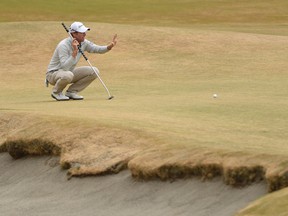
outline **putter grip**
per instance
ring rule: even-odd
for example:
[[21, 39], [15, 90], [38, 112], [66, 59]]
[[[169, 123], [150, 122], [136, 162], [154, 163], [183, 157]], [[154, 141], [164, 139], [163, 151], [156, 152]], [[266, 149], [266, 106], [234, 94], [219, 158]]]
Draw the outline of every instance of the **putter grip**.
[[[88, 59], [81, 49], [80, 46], [81, 45], [78, 45], [78, 49], [79, 51], [87, 62]], [[70, 34], [68, 29], [62, 21], [62, 25], [66, 31], [70, 36], [71, 37], [72, 37], [71, 34]]]
[[63, 22], [62, 25], [68, 34], [69, 31]]

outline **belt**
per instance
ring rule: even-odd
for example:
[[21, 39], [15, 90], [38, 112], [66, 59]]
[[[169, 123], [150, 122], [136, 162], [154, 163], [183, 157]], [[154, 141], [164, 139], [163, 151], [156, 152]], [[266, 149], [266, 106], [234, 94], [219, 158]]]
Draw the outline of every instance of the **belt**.
[[48, 71], [48, 73], [53, 73], [59, 70], [60, 69], [56, 69]]
[[[53, 73], [59, 70], [60, 69], [53, 69], [55, 70], [51, 70], [46, 73], [46, 74], [51, 73]], [[49, 82], [45, 77], [45, 84], [47, 88], [49, 86]]]

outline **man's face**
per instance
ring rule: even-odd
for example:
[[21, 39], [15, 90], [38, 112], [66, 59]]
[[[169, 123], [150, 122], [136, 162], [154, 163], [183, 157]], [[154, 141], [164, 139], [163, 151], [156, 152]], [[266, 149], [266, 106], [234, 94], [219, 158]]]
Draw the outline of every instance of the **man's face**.
[[80, 43], [84, 41], [85, 39], [86, 33], [84, 32], [85, 33], [76, 32], [74, 34], [73, 32], [73, 37]]

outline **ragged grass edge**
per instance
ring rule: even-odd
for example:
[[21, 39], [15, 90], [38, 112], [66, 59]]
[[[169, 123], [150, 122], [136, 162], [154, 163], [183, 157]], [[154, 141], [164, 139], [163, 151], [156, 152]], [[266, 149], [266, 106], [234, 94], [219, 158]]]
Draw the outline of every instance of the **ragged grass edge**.
[[[131, 172], [131, 174], [135, 179], [146, 180], [159, 179], [165, 181], [172, 181], [183, 178], [191, 178], [195, 177], [200, 179], [203, 181], [212, 179], [218, 177], [222, 178], [224, 184], [236, 187], [243, 187], [254, 183], [265, 182], [267, 183], [268, 192], [276, 191], [284, 188], [288, 186], [288, 167], [282, 165], [288, 160], [284, 157], [277, 161], [271, 162], [273, 157], [268, 155], [260, 155], [257, 159], [257, 155], [241, 154], [237, 153], [237, 157], [231, 153], [230, 154], [216, 153], [206, 151], [195, 148], [193, 152], [188, 152], [184, 150], [182, 156], [181, 154], [176, 157], [173, 156], [165, 158], [158, 155], [160, 158], [159, 160], [156, 155], [142, 156], [134, 158], [128, 163], [128, 167]], [[262, 160], [263, 157], [267, 157], [267, 160]]]
[[[211, 150], [207, 148], [191, 147], [171, 148], [166, 144], [156, 143], [148, 144], [151, 140], [141, 140], [134, 149], [127, 137], [130, 139], [140, 136], [140, 134], [126, 133], [122, 130], [119, 134], [115, 135], [117, 131], [113, 131], [113, 135], [119, 140], [120, 136], [127, 136], [123, 142], [117, 143], [113, 139], [109, 145], [98, 143], [102, 138], [95, 137], [90, 134], [96, 130], [89, 125], [84, 127], [69, 121], [69, 124], [66, 122], [54, 124], [53, 121], [47, 122], [47, 119], [42, 119], [38, 118], [34, 121], [35, 117], [25, 115], [25, 121], [22, 126], [23, 116], [19, 114], [19, 118], [3, 117], [3, 128], [8, 127], [7, 131], [11, 131], [9, 127], [13, 129], [13, 134], [3, 133], [2, 138], [2, 144], [0, 144], [0, 152], [7, 152], [15, 159], [28, 155], [55, 155], [60, 156], [60, 164], [63, 169], [67, 169], [68, 178], [75, 176], [79, 177], [95, 175], [102, 175], [116, 173], [128, 168], [134, 178], [146, 180], [154, 179], [169, 180], [191, 177], [198, 177], [205, 181], [217, 177], [222, 177], [224, 183], [236, 187], [246, 186], [255, 182], [266, 181], [268, 185], [268, 191], [270, 192], [278, 190], [288, 186], [288, 160], [284, 157], [277, 155], [259, 155], [246, 152], [232, 152]], [[79, 161], [70, 155], [90, 144], [96, 146], [97, 152], [99, 147], [103, 149], [104, 154], [100, 155], [90, 155], [90, 160]], [[86, 141], [76, 136], [76, 142], [74, 137], [75, 131], [70, 128], [76, 128], [77, 131], [82, 130], [85, 134]], [[107, 132], [99, 127], [98, 134]], [[89, 150], [80, 157], [87, 157]], [[52, 140], [47, 130], [54, 135]], [[37, 128], [37, 125], [41, 125], [42, 129]], [[63, 129], [69, 125], [67, 131]], [[61, 133], [55, 134], [59, 129]], [[43, 121], [45, 121], [45, 127], [43, 127]], [[101, 161], [100, 166], [98, 161]], [[53, 127], [54, 132], [51, 131]], [[75, 152], [75, 145], [77, 148]]]
[[127, 169], [128, 163], [131, 158], [127, 159], [119, 160], [101, 169], [94, 167], [83, 165], [80, 163], [72, 161], [68, 161], [62, 158], [61, 157], [62, 148], [58, 145], [50, 141], [43, 139], [20, 139], [16, 140], [8, 140], [3, 143], [0, 147], [0, 153], [7, 152], [12, 158], [16, 160], [28, 156], [41, 156], [45, 155], [58, 156], [60, 157], [60, 165], [62, 169], [68, 170], [67, 175], [68, 179], [71, 179], [73, 177], [79, 177], [94, 176], [112, 174], [116, 174], [123, 170]]
[[[268, 191], [270, 192], [279, 190], [288, 186], [288, 169], [268, 170], [272, 168], [262, 163], [256, 164], [255, 162], [230, 166], [232, 165], [231, 158], [223, 158], [219, 157], [213, 161], [205, 161], [205, 153], [202, 158], [200, 157], [193, 159], [193, 157], [189, 160], [181, 160], [174, 162], [162, 160], [163, 161], [157, 161], [153, 164], [153, 159], [152, 154], [150, 159], [146, 158], [142, 158], [139, 154], [122, 160], [114, 161], [103, 168], [87, 166], [76, 162], [61, 160], [60, 164], [63, 169], [67, 169], [67, 175], [69, 180], [72, 177], [81, 177], [97, 175], [117, 174], [119, 172], [128, 168], [135, 179], [142, 180], [150, 180], [155, 179], [175, 181], [176, 179], [198, 177], [203, 181], [212, 179], [216, 177], [222, 177], [224, 184], [236, 187], [243, 187], [255, 183], [266, 181], [268, 185]], [[60, 146], [50, 141], [43, 139], [21, 139], [17, 140], [6, 140], [0, 147], [1, 152], [8, 152], [15, 160], [25, 156], [46, 155], [52, 155], [61, 157], [62, 150]], [[243, 158], [237, 160], [246, 161], [245, 155]]]
[[54, 143], [47, 140], [41, 139], [20, 139], [16, 140], [6, 140], [3, 144], [0, 149], [3, 151], [7, 151], [12, 158], [17, 159], [30, 155], [47, 155], [60, 156], [61, 152], [61, 147]]
[[[271, 192], [279, 190], [288, 186], [288, 170], [285, 165], [287, 161], [281, 161], [278, 168], [275, 170], [275, 164], [271, 167], [260, 161], [258, 165], [255, 161], [250, 163], [247, 155], [238, 156], [234, 158], [227, 156], [210, 152], [210, 156], [207, 156], [207, 152], [200, 158], [201, 152], [197, 152], [197, 157], [190, 157], [186, 160], [179, 156], [178, 161], [168, 157], [155, 160], [155, 154], [144, 157], [138, 154], [130, 157], [108, 162], [106, 167], [96, 167], [84, 165], [76, 162], [60, 159], [60, 164], [63, 169], [68, 169], [67, 174], [69, 180], [72, 176], [79, 177], [113, 174], [117, 173], [128, 168], [135, 179], [148, 180], [155, 179], [175, 181], [176, 179], [198, 177], [203, 181], [212, 179], [218, 177], [222, 177], [224, 184], [236, 187], [243, 187], [261, 181], [266, 181], [268, 185], [268, 191]], [[42, 139], [19, 139], [17, 140], [6, 140], [0, 147], [0, 152], [7, 152], [15, 159], [30, 155], [52, 155], [61, 157], [63, 150], [60, 146], [48, 140]], [[211, 157], [214, 153], [213, 160], [208, 160], [204, 157]], [[186, 156], [190, 153], [185, 151]], [[235, 162], [237, 159], [238, 163]]]

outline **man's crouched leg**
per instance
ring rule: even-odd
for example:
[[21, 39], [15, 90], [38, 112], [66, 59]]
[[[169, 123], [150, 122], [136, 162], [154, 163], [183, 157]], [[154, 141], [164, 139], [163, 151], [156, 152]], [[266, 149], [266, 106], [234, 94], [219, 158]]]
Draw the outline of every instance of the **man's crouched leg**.
[[[79, 67], [77, 68], [73, 71], [74, 77], [72, 81], [73, 84], [69, 87], [65, 95], [71, 99], [77, 100], [81, 100], [84, 99], [83, 96], [78, 95], [79, 91], [80, 92], [90, 85], [97, 77], [97, 76], [93, 70], [88, 66], [82, 66], [84, 67]], [[95, 66], [94, 69], [98, 74], [99, 72], [98, 70]]]

